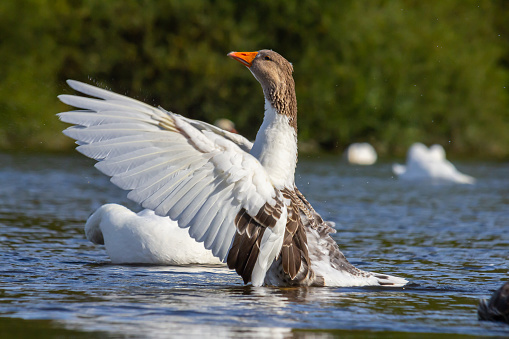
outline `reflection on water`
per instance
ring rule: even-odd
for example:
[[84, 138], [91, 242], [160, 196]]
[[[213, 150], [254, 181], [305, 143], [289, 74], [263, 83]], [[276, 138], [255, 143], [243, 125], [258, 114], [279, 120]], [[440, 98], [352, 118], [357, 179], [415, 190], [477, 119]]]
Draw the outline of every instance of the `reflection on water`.
[[103, 248], [84, 240], [83, 225], [89, 214], [102, 204], [110, 202], [120, 203], [136, 209], [135, 205], [93, 168], [93, 162], [83, 158], [66, 156], [0, 155], [0, 315], [0, 335], [22, 333], [35, 326], [45, 333], [79, 336], [85, 331], [89, 335], [117, 334], [150, 337], [175, 336], [256, 337], [355, 336], [364, 337], [373, 330], [392, 338], [405, 332], [509, 335], [509, 325], [479, 322], [476, 313], [477, 299], [486, 297], [508, 279], [509, 217], [509, 178], [507, 165], [491, 164], [466, 164], [459, 169], [478, 178], [475, 186], [439, 186], [413, 185], [393, 179], [389, 164], [380, 164], [370, 167], [351, 167], [332, 159], [300, 159], [297, 184], [325, 219], [336, 221], [338, 232], [335, 237], [348, 258], [362, 269], [402, 276], [412, 281], [412, 285], [402, 288], [257, 288], [242, 285], [241, 278], [224, 267], [204, 266], [184, 266], [180, 267], [111, 265]]

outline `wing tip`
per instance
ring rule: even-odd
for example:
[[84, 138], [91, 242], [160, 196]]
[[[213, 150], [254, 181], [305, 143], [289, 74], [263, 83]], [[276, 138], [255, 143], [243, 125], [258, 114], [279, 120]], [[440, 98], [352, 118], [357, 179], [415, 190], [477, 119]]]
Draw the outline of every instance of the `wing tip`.
[[68, 85], [70, 87], [75, 90], [79, 92], [85, 93], [84, 90], [85, 89], [91, 87], [89, 88], [93, 88], [97, 87], [80, 81], [71, 79], [67, 79], [66, 82]]
[[73, 106], [68, 104], [70, 103], [68, 103], [70, 99], [70, 97], [73, 95], [65, 94], [60, 94], [62, 95], [58, 95], [57, 97], [61, 102], [70, 106]]

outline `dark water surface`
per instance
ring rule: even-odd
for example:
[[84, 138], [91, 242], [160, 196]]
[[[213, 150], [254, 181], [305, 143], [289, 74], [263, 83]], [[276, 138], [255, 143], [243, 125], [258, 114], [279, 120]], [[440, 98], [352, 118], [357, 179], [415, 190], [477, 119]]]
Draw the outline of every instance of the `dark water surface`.
[[477, 178], [475, 186], [450, 185], [442, 186], [403, 183], [392, 178], [389, 163], [366, 167], [349, 166], [334, 158], [300, 159], [297, 178], [298, 186], [324, 218], [337, 222], [338, 233], [334, 236], [348, 259], [361, 269], [406, 277], [413, 284], [404, 288], [256, 288], [244, 286], [237, 275], [222, 267], [123, 266], [110, 264], [104, 248], [89, 243], [84, 237], [83, 226], [90, 213], [103, 203], [116, 202], [137, 209], [125, 197], [126, 193], [116, 188], [93, 167], [93, 162], [78, 156], [24, 155], [0, 155], [0, 337], [46, 337], [61, 336], [84, 337], [263, 337], [274, 338], [305, 337], [416, 337], [467, 335], [484, 336], [492, 335], [509, 336], [509, 325], [477, 321], [476, 309], [478, 299], [487, 297], [508, 278], [509, 240], [509, 168], [508, 164], [468, 163], [458, 166], [460, 170]]

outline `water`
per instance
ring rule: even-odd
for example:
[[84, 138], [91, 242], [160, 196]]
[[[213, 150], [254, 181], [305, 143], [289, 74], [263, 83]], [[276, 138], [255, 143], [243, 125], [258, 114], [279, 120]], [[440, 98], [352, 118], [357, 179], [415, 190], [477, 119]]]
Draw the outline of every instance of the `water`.
[[104, 203], [117, 202], [136, 210], [135, 205], [127, 200], [124, 192], [116, 188], [93, 167], [94, 162], [79, 156], [0, 155], [0, 334], [1, 338], [27, 336], [120, 337], [282, 337], [385, 337], [477, 335], [509, 336], [509, 325], [477, 321], [476, 309], [478, 299], [487, 297], [508, 278], [509, 232], [509, 170], [507, 164], [479, 163], [462, 164], [458, 169], [479, 179], [475, 186], [446, 185], [438, 186], [403, 183], [393, 179], [389, 163], [366, 167], [349, 166], [334, 158], [314, 159], [302, 157], [299, 162], [297, 184], [323, 217], [338, 223], [335, 238], [349, 260], [362, 269], [405, 277], [413, 283], [404, 288], [256, 288], [242, 285], [240, 277], [223, 267], [185, 267], [111, 265], [103, 247], [91, 244], [84, 238], [83, 226], [90, 213]]

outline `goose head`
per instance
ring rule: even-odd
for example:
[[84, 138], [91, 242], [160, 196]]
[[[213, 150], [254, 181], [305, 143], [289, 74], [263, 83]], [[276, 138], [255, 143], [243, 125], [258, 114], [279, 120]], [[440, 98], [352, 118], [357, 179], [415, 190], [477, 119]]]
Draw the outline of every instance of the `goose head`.
[[280, 114], [287, 115], [290, 119], [292, 126], [296, 127], [297, 103], [295, 93], [295, 83], [292, 75], [293, 71], [293, 65], [279, 54], [271, 50], [264, 49], [256, 52], [232, 52], [228, 54], [229, 57], [240, 62], [248, 68], [261, 85], [265, 98], [276, 110]]

